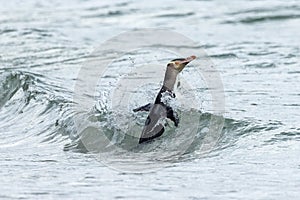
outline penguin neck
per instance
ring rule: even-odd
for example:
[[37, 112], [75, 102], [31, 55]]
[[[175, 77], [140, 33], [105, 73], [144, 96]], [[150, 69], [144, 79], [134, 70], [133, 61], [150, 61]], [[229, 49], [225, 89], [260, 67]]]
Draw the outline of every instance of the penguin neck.
[[167, 68], [164, 79], [163, 86], [165, 88], [170, 91], [173, 91], [177, 76], [179, 72], [177, 70], [167, 67]]

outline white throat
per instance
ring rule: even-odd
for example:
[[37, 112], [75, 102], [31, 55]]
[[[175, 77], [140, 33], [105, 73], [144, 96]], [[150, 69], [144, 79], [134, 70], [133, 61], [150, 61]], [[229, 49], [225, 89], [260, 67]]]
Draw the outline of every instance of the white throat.
[[177, 76], [179, 72], [176, 70], [172, 68], [168, 67], [167, 68], [165, 75], [163, 84], [168, 90], [173, 91]]

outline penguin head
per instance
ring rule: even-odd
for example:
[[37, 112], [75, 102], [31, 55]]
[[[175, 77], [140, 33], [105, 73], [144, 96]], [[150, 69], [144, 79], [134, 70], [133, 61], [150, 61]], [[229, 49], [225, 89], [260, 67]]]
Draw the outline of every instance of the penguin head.
[[196, 56], [192, 55], [194, 56], [192, 56], [185, 58], [178, 58], [170, 61], [167, 66], [168, 68], [172, 68], [179, 72], [181, 72], [187, 64], [194, 60], [195, 58], [196, 60]]

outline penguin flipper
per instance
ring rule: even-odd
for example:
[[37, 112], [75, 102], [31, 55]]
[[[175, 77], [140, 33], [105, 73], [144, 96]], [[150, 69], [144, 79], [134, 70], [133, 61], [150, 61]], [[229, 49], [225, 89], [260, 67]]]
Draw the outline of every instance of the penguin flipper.
[[133, 109], [133, 112], [144, 111], [150, 111], [150, 110], [153, 105], [154, 104], [149, 103], [145, 105], [137, 108]]
[[163, 126], [159, 127], [160, 130], [154, 135], [148, 136], [143, 136], [143, 134], [139, 140], [139, 144], [145, 142], [149, 141], [155, 138], [159, 137], [163, 134], [165, 130]]
[[168, 118], [172, 121], [173, 121], [175, 126], [178, 127], [179, 122], [179, 118], [177, 112], [176, 112], [171, 108], [173, 107], [168, 106], [167, 109], [167, 118]]

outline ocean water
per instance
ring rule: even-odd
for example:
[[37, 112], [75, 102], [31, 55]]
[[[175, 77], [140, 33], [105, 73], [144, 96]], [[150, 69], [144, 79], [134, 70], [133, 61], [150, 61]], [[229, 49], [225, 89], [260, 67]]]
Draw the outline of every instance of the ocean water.
[[[0, 176], [0, 199], [169, 199], [300, 199], [300, 83], [300, 39], [299, 35], [300, 21], [300, 1], [266, 0], [236, 1], [209, 0], [163, 1], [106, 1], [79, 0], [73, 1], [24, 1], [13, 0], [0, 3]], [[77, 85], [85, 82], [81, 75], [84, 67], [93, 67], [92, 60], [97, 58], [96, 67], [106, 62], [113, 50], [107, 54], [97, 54], [97, 50], [113, 37], [147, 28], [181, 34], [195, 42], [195, 47], [174, 38], [172, 50], [184, 50], [198, 56], [197, 63], [193, 63], [183, 71], [178, 92], [182, 105], [178, 105], [183, 130], [177, 129], [168, 121], [169, 128], [163, 136], [148, 144], [136, 145], [136, 138], [123, 134], [130, 124], [132, 133], [140, 133], [147, 114], [143, 113], [134, 114], [129, 112], [132, 108], [151, 102], [160, 86], [163, 71], [168, 60], [176, 58], [173, 52], [166, 52], [170, 47], [160, 37], [151, 37], [159, 41], [154, 48], [132, 51], [119, 57], [105, 69], [102, 78], [92, 70], [90, 74], [97, 82], [88, 92], [79, 90]], [[211, 62], [219, 76], [225, 103], [222, 115], [216, 114], [213, 105], [214, 88], [209, 87], [203, 77], [197, 76], [198, 63], [204, 67]], [[150, 80], [148, 84], [131, 91], [127, 79], [136, 80], [140, 83]], [[111, 110], [111, 96], [106, 94], [112, 91], [117, 95], [116, 113]], [[118, 81], [126, 81], [122, 86], [129, 86], [124, 94], [117, 86]], [[122, 79], [127, 70], [135, 68], [146, 70], [135, 72]], [[195, 105], [196, 109], [184, 110], [186, 102]], [[206, 132], [218, 135], [211, 141]], [[191, 80], [192, 91], [183, 80]], [[82, 99], [78, 98], [78, 91], [83, 93]], [[205, 144], [209, 144], [209, 151], [205, 151]], [[114, 144], [109, 147], [106, 139]], [[146, 62], [147, 68], [139, 68]], [[139, 77], [139, 72], [145, 76]]]

